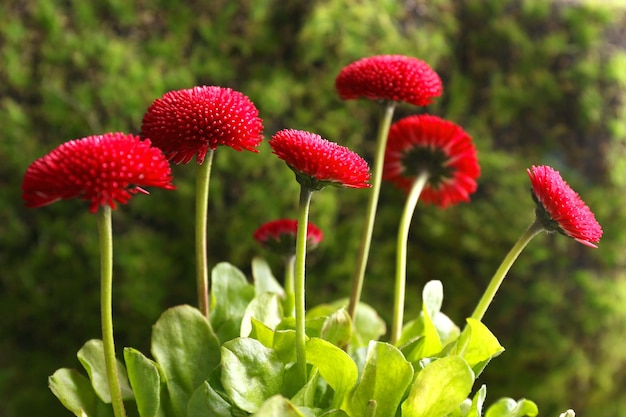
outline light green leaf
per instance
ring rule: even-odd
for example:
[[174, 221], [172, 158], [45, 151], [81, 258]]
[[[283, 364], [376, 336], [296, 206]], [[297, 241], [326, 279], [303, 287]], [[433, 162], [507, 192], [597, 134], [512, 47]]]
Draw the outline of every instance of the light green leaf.
[[237, 406], [243, 410], [253, 413], [257, 411], [264, 401], [274, 395], [279, 393], [282, 386], [284, 375], [284, 365], [274, 350], [266, 348], [259, 341], [249, 338], [238, 338], [224, 343], [222, 347], [222, 383], [228, 395]]
[[[352, 348], [367, 347], [370, 340], [378, 340], [386, 331], [386, 324], [380, 317], [372, 307], [362, 302], [357, 305], [356, 316], [356, 320], [353, 321], [354, 327], [353, 336], [350, 344]], [[308, 319], [323, 317], [327, 317], [341, 308], [347, 308], [349, 299], [341, 299], [329, 304], [322, 304], [307, 310], [306, 315]]]
[[175, 415], [181, 417], [185, 415], [188, 400], [193, 393], [220, 363], [220, 350], [219, 343], [206, 318], [196, 309], [190, 306], [184, 305], [171, 308], [165, 311], [153, 327], [151, 351], [163, 373]]
[[575, 413], [574, 410], [570, 409], [569, 409], [562, 413], [561, 413], [559, 417], [575, 417]]
[[274, 334], [273, 348], [281, 360], [285, 363], [295, 362], [296, 358], [295, 341], [295, 330], [277, 330]]
[[399, 404], [413, 378], [413, 367], [396, 347], [387, 343], [371, 341], [369, 346], [365, 363], [359, 383], [351, 393], [342, 407], [349, 415], [358, 416], [365, 416], [370, 401], [376, 401], [376, 417], [393, 417], [396, 413]]
[[258, 410], [258, 411], [253, 414], [254, 417], [306, 417], [297, 409], [298, 408], [287, 399], [279, 395], [275, 395], [264, 402]]
[[[77, 353], [77, 357], [87, 372], [94, 390], [100, 399], [105, 403], [110, 404], [111, 398], [105, 361], [103, 342], [97, 339], [92, 339], [85, 343]], [[116, 360], [119, 382], [123, 400], [129, 400], [135, 398], [129, 383], [125, 367], [120, 361]]]
[[274, 276], [266, 260], [260, 257], [254, 257], [252, 261], [252, 274], [254, 282], [255, 292], [256, 296], [268, 292], [276, 294], [281, 298], [285, 296], [285, 292], [282, 286], [278, 282]]
[[337, 406], [341, 404], [345, 395], [353, 388], [357, 381], [358, 375], [358, 370], [355, 363], [346, 352], [331, 343], [320, 338], [310, 338], [306, 343], [306, 354], [307, 362], [317, 367], [321, 375], [335, 392], [333, 403]]
[[443, 417], [454, 411], [466, 398], [470, 393], [474, 380], [474, 374], [465, 360], [458, 356], [449, 356], [432, 362], [419, 372], [412, 386], [410, 393], [402, 405], [402, 417]]
[[435, 317], [438, 312], [440, 312], [443, 300], [443, 286], [441, 281], [435, 280], [431, 280], [425, 284], [422, 294], [423, 306], [423, 310], [425, 309], [427, 312], [429, 317]]
[[218, 394], [210, 385], [206, 380], [205, 382], [196, 389], [190, 399], [187, 408], [187, 417], [232, 417], [232, 406]]
[[124, 348], [124, 355], [130, 384], [133, 389], [140, 417], [157, 417], [160, 406], [160, 400], [161, 384], [159, 370], [156, 363], [146, 357], [140, 352], [132, 348]]
[[344, 307], [339, 309], [326, 318], [321, 330], [321, 338], [328, 341], [341, 348], [345, 346], [350, 342], [352, 335], [352, 321], [346, 309]]
[[[314, 408], [315, 404], [315, 397], [318, 385], [319, 370], [314, 367], [306, 383], [291, 399], [292, 403], [300, 407]], [[287, 370], [285, 376], [285, 381], [283, 389], [283, 395], [290, 395], [290, 389], [298, 384], [299, 377], [296, 366], [293, 366]]]
[[504, 350], [497, 339], [482, 322], [468, 317], [467, 322], [470, 331], [469, 342], [463, 354], [463, 356], [478, 375], [489, 360], [501, 354]]
[[334, 409], [323, 413], [318, 417], [350, 417], [345, 411], [338, 409]]
[[261, 342], [265, 346], [272, 349], [274, 342], [274, 331], [267, 326], [263, 323], [259, 321], [254, 318], [251, 318], [252, 329], [250, 333], [249, 337], [253, 338]]
[[84, 376], [74, 369], [63, 368], [56, 371], [48, 380], [49, 388], [62, 404], [77, 417], [96, 417], [96, 404], [99, 400], [88, 378]]
[[538, 413], [538, 409], [535, 403], [529, 400], [523, 399], [516, 401], [510, 398], [501, 398], [487, 409], [485, 417], [524, 417], [522, 416], [535, 417]]
[[241, 271], [228, 263], [223, 262], [218, 264], [213, 268], [211, 276], [211, 310], [210, 319], [212, 327], [220, 341], [230, 340], [239, 336], [241, 323], [246, 309], [248, 305], [254, 297], [255, 290], [253, 285], [249, 283]]
[[473, 400], [466, 416], [469, 417], [482, 417], [482, 411], [484, 403], [486, 396], [486, 385], [482, 385], [481, 387], [474, 396]]
[[267, 292], [258, 295], [252, 300], [246, 308], [242, 320], [240, 330], [240, 336], [245, 337], [249, 336], [252, 329], [251, 317], [263, 323], [271, 329], [275, 329], [282, 319], [282, 304], [277, 294]]

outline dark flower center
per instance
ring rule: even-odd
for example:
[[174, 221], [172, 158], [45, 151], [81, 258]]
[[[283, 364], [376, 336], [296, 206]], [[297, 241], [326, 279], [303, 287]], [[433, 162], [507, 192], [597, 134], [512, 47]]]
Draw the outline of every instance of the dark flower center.
[[441, 149], [428, 147], [418, 146], [407, 151], [402, 158], [402, 164], [406, 172], [412, 175], [417, 175], [424, 171], [428, 172], [428, 181], [432, 188], [436, 188], [443, 181], [452, 177], [454, 168], [446, 166], [446, 162], [448, 161], [448, 157]]

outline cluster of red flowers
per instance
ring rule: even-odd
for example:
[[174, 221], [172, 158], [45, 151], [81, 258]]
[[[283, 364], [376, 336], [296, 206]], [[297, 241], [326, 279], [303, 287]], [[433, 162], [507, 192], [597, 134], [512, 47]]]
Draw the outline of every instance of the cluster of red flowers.
[[[167, 160], [177, 163], [188, 163], [195, 155], [200, 165], [208, 151], [223, 145], [239, 150], [256, 151], [262, 139], [263, 125], [255, 106], [245, 95], [228, 88], [205, 86], [168, 92], [151, 104], [142, 121], [142, 140], [138, 137], [117, 132], [66, 142], [27, 168], [22, 187], [27, 207], [40, 207], [60, 199], [79, 198], [90, 201], [90, 210], [95, 213], [99, 206], [127, 202], [134, 193], [146, 191], [141, 187], [150, 186], [172, 189], [171, 174]], [[414, 178], [425, 170], [428, 174], [428, 183], [422, 194], [422, 200], [444, 207], [469, 199], [469, 195], [475, 191], [480, 170], [471, 137], [456, 124], [434, 116], [423, 115], [404, 118], [391, 125], [385, 161], [385, 178], [405, 190], [409, 189]], [[424, 61], [399, 55], [382, 55], [359, 60], [345, 67], [336, 78], [336, 89], [342, 99], [364, 98], [368, 99], [402, 101], [422, 106], [429, 104], [443, 92], [440, 77]], [[295, 172], [297, 180], [314, 190], [329, 185], [357, 188], [369, 187], [370, 172], [366, 161], [350, 150], [310, 132], [287, 129], [275, 133], [270, 142], [273, 152]], [[554, 170], [548, 167], [534, 167], [529, 171], [535, 199], [539, 204], [538, 214], [547, 230], [557, 230], [589, 246], [601, 239], [602, 232], [592, 213]]]

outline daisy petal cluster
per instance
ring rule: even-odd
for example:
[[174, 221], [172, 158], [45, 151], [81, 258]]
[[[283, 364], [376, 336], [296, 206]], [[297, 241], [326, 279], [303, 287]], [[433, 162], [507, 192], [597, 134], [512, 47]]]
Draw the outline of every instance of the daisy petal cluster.
[[562, 178], [559, 172], [548, 166], [533, 166], [527, 170], [532, 186], [533, 198], [537, 205], [536, 214], [538, 219], [546, 230], [550, 232], [557, 231], [570, 237], [587, 246], [596, 248], [595, 243], [599, 242], [603, 232], [593, 213], [580, 197]]
[[367, 162], [357, 154], [347, 148], [327, 140], [316, 134], [305, 131], [287, 129], [277, 132], [269, 143], [276, 155], [287, 163], [296, 174], [298, 181], [313, 190], [318, 190], [327, 185], [332, 185], [353, 188], [365, 188], [369, 187], [370, 172]]
[[142, 134], [151, 139], [155, 146], [161, 148], [168, 158], [177, 164], [188, 163], [195, 155], [199, 164], [203, 162], [208, 149], [214, 150], [221, 145], [230, 147], [238, 151], [245, 150], [258, 152], [257, 148], [262, 140], [262, 121], [259, 117], [258, 110], [248, 97], [237, 91], [228, 88], [213, 86], [198, 86], [193, 88], [167, 92], [163, 96], [152, 103], [143, 117], [142, 126]]
[[459, 126], [451, 122], [433, 115], [417, 115], [405, 117], [393, 124], [390, 129], [384, 164], [383, 178], [408, 193], [418, 175], [425, 170], [428, 174], [428, 181], [419, 200], [445, 208], [450, 205], [469, 200], [470, 196], [477, 188], [476, 180], [480, 175], [480, 167], [478, 163], [476, 149], [470, 136]]
[[170, 166], [161, 150], [152, 146], [150, 140], [142, 140], [136, 135], [120, 133], [108, 133], [103, 135], [86, 137], [64, 143], [42, 158], [38, 159], [29, 166], [25, 174], [22, 186], [22, 195], [27, 207], [41, 207], [62, 199], [78, 198], [90, 201], [90, 211], [95, 214], [100, 206], [108, 205], [115, 210], [116, 202], [126, 204], [135, 193], [148, 193], [141, 187], [148, 186], [173, 189]]
[[434, 99], [442, 94], [443, 89], [441, 80], [437, 73], [425, 62], [416, 58], [399, 55], [379, 55], [360, 59], [344, 67], [336, 77], [335, 86], [340, 97], [345, 100], [363, 98], [375, 100], [388, 100], [400, 102], [405, 102], [419, 106], [429, 105]]
[[[254, 239], [267, 249], [282, 255], [293, 255], [295, 250], [298, 222], [294, 219], [278, 219], [263, 224], [253, 234]], [[323, 233], [318, 227], [311, 223], [308, 223], [307, 232], [307, 248], [310, 250], [316, 248], [323, 239]]]

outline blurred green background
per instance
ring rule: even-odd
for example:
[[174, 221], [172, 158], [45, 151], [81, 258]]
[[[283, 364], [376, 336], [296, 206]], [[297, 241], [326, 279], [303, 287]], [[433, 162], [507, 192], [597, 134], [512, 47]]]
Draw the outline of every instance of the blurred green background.
[[[555, 166], [593, 210], [606, 232], [596, 251], [556, 234], [536, 237], [516, 263], [484, 320], [507, 350], [490, 364], [478, 383], [486, 383], [488, 404], [503, 396], [536, 400], [542, 415], [556, 415], [571, 406], [580, 416], [626, 416], [626, 251], [626, 11], [621, 2], [525, 0], [273, 0], [151, 1], [7, 0], [0, 5], [0, 417], [65, 416], [69, 414], [47, 389], [47, 377], [60, 367], [80, 367], [74, 353], [87, 339], [99, 337], [98, 256], [95, 219], [83, 201], [62, 202], [35, 211], [22, 207], [20, 187], [23, 174], [30, 162], [67, 140], [108, 131], [137, 132], [146, 106], [166, 91], [204, 84], [232, 87], [249, 96], [259, 108], [267, 138], [284, 127], [313, 131], [347, 146], [371, 160], [380, 107], [366, 101], [341, 102], [334, 93], [334, 78], [343, 66], [359, 58], [381, 53], [400, 53], [425, 59], [444, 79], [445, 94], [427, 110], [402, 104], [395, 117], [427, 111], [462, 125], [475, 138], [483, 173], [471, 203], [449, 208], [418, 207], [410, 235], [408, 319], [419, 310], [421, 288], [430, 278], [444, 281], [444, 309], [458, 324], [470, 313], [501, 259], [534, 217], [525, 169], [534, 163]], [[150, 197], [140, 196], [114, 213], [115, 245], [115, 315], [117, 347], [133, 346], [147, 353], [151, 325], [167, 306], [195, 302], [193, 254], [193, 165], [174, 167], [176, 192], [153, 190]], [[210, 262], [230, 261], [248, 273], [252, 256], [265, 254], [279, 273], [280, 261], [261, 252], [250, 236], [259, 224], [277, 217], [294, 217], [298, 190], [292, 172], [262, 144], [260, 155], [219, 148], [212, 175], [209, 222]], [[314, 195], [310, 219], [324, 230], [327, 239], [308, 259], [308, 303], [313, 304], [348, 295], [368, 191], [328, 189]], [[389, 320], [396, 233], [404, 196], [387, 185], [383, 189], [363, 298]]]

